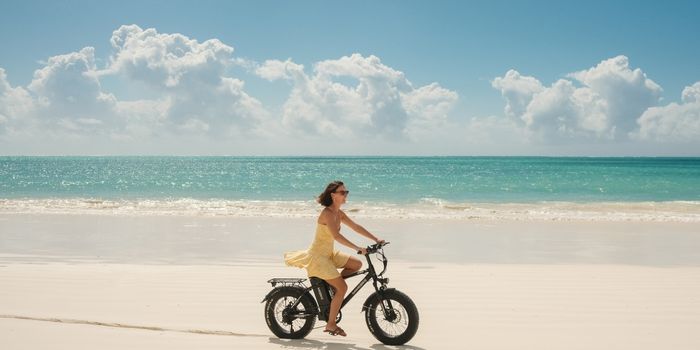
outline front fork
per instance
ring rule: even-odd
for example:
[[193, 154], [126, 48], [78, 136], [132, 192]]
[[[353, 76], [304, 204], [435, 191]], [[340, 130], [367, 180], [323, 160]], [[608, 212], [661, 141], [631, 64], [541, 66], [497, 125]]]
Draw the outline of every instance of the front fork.
[[386, 320], [392, 322], [396, 319], [397, 316], [392, 304], [391, 300], [385, 297], [385, 293], [394, 289], [387, 286], [389, 281], [388, 278], [375, 278], [373, 282], [374, 287], [376, 292], [370, 295], [367, 299], [363, 305], [363, 311], [369, 312], [370, 306], [372, 304], [373, 300], [377, 299], [380, 306], [381, 306], [382, 312]]
[[[374, 282], [375, 289], [377, 290], [377, 296], [379, 300], [379, 304], [381, 305], [383, 314], [384, 314], [386, 321], [393, 322], [396, 317], [396, 313], [391, 302], [391, 299], [384, 299], [384, 292], [387, 290], [388, 278], [377, 278]], [[377, 287], [377, 281], [382, 285], [379, 287]], [[386, 305], [384, 304], [386, 300]]]

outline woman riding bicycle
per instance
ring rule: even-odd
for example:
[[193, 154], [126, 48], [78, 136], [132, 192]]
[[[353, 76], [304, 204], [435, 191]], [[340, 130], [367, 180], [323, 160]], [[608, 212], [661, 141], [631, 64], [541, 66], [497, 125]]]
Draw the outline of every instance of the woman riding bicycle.
[[[309, 249], [303, 251], [289, 252], [285, 254], [285, 261], [287, 265], [294, 266], [307, 269], [308, 276], [322, 278], [334, 288], [335, 292], [331, 302], [327, 325], [324, 331], [332, 335], [346, 336], [344, 330], [336, 325], [336, 318], [347, 290], [347, 285], [343, 277], [360, 270], [362, 262], [358, 259], [334, 249], [335, 240], [363, 255], [367, 253], [366, 248], [361, 248], [350, 241], [340, 233], [341, 222], [358, 233], [378, 243], [383, 241], [349, 218], [340, 208], [346, 201], [349, 192], [341, 181], [334, 181], [327, 185], [326, 189], [319, 196], [317, 201], [325, 207], [318, 217], [315, 237]], [[343, 268], [342, 272], [338, 272], [339, 268]]]

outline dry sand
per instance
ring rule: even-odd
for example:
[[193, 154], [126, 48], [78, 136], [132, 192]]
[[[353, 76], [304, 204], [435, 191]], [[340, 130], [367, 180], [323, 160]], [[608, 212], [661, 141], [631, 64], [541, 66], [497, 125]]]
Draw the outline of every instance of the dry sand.
[[[262, 299], [270, 287], [265, 281], [271, 277], [304, 277], [304, 271], [283, 266], [278, 257], [286, 249], [303, 248], [310, 240], [312, 224], [300, 219], [150, 217], [91, 217], [64, 215], [0, 215], [0, 349], [390, 349], [378, 343], [366, 329], [360, 309], [369, 287], [345, 308], [342, 325], [348, 333], [348, 338], [331, 337], [317, 329], [301, 342], [275, 339], [264, 324]], [[697, 254], [700, 237], [695, 226], [675, 223], [537, 222], [474, 222], [439, 220], [364, 220], [360, 223], [393, 242], [388, 248], [390, 284], [414, 298], [422, 319], [417, 336], [405, 348], [431, 349], [700, 349], [700, 259]]]

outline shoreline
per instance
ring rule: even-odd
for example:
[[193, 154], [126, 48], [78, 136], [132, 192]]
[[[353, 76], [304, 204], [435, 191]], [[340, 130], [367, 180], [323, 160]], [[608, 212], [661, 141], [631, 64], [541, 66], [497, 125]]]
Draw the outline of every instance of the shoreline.
[[[344, 209], [351, 217], [374, 219], [441, 219], [462, 221], [479, 220], [542, 221], [677, 222], [700, 223], [700, 201], [584, 202], [563, 202], [559, 201], [518, 203], [464, 203], [448, 202], [437, 199], [426, 199], [420, 203], [407, 204], [354, 202], [348, 203]], [[208, 200], [188, 198], [164, 199], [125, 199], [113, 200], [94, 198], [36, 198], [32, 199], [0, 199], [0, 214], [75, 215], [152, 216], [215, 217], [241, 218], [246, 217], [309, 218], [317, 216], [320, 208], [315, 201], [233, 200], [212, 199]]]

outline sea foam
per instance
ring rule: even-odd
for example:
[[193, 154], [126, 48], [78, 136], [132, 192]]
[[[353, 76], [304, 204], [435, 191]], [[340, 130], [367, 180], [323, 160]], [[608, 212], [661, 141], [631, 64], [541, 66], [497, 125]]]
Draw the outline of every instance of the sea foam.
[[[584, 203], [562, 202], [508, 203], [473, 203], [451, 202], [435, 198], [428, 198], [412, 204], [361, 202], [349, 202], [343, 208], [350, 217], [386, 219], [437, 219], [460, 220], [511, 220], [524, 221], [535, 220], [558, 221], [644, 221], [667, 222], [700, 222], [700, 202], [693, 201], [643, 202], [596, 202]], [[145, 216], [259, 217], [276, 217], [303, 218], [317, 216], [321, 206], [314, 201], [287, 201], [199, 199], [186, 198], [170, 199], [130, 199], [110, 200], [95, 198], [49, 198], [45, 199], [0, 199], [0, 214], [59, 214], [82, 215]]]

